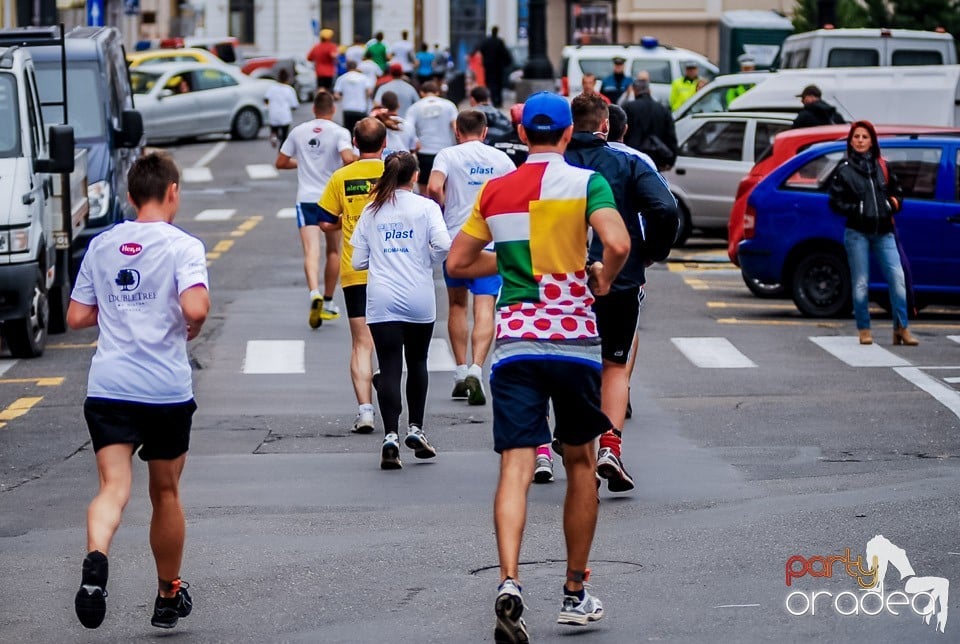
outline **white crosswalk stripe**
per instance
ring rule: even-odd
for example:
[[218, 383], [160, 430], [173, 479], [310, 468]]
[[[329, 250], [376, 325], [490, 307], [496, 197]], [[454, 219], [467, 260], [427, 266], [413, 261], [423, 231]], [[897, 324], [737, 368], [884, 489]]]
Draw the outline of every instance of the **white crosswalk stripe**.
[[840, 360], [853, 367], [900, 367], [911, 366], [910, 362], [875, 344], [863, 345], [859, 344], [859, 338], [854, 336], [821, 336], [819, 337], [810, 337], [810, 340]]
[[212, 173], [208, 167], [187, 167], [182, 169], [182, 175], [183, 181], [189, 183], [212, 182], [213, 178]]
[[209, 209], [200, 212], [195, 216], [195, 221], [224, 221], [228, 220], [236, 213], [236, 209]]
[[276, 217], [280, 219], [292, 219], [296, 218], [296, 208], [283, 208], [276, 213]]
[[957, 343], [960, 343], [960, 335], [951, 335], [947, 336], [948, 339]]
[[254, 180], [263, 179], [270, 179], [277, 178], [279, 175], [277, 170], [272, 164], [251, 164], [246, 166], [246, 171], [249, 177]]
[[0, 362], [0, 377], [4, 374], [12, 367], [17, 363], [17, 359], [2, 359]]
[[690, 362], [701, 368], [718, 369], [741, 368], [756, 368], [756, 364], [742, 353], [728, 340], [722, 337], [684, 337], [679, 338], [671, 338], [672, 342]]
[[246, 374], [298, 374], [305, 373], [305, 342], [301, 340], [283, 340], [277, 341], [253, 340], [247, 342], [245, 358], [243, 363], [242, 372]]

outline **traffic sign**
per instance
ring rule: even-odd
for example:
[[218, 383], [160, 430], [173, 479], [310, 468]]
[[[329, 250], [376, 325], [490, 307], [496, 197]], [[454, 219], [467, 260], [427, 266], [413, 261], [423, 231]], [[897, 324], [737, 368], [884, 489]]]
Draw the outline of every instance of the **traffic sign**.
[[124, 0], [123, 4], [124, 6], [124, 15], [138, 15], [140, 12], [140, 0]]
[[87, 0], [86, 6], [87, 10], [87, 26], [104, 26], [104, 11], [103, 0]]

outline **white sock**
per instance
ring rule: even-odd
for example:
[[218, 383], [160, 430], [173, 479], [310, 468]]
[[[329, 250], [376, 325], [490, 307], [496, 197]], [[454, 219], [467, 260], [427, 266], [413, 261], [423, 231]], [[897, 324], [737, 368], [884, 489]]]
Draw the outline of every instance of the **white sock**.
[[469, 367], [467, 375], [470, 375], [475, 377], [482, 381], [482, 368], [479, 364], [474, 364]]
[[374, 404], [360, 404], [358, 408], [359, 413], [362, 414], [368, 413], [373, 414], [374, 412]]
[[322, 298], [322, 296], [319, 290], [311, 290], [309, 293], [309, 297], [311, 300], [318, 298]]
[[457, 365], [455, 369], [455, 380], [458, 382], [464, 380], [468, 374], [468, 366], [465, 364], [461, 365]]

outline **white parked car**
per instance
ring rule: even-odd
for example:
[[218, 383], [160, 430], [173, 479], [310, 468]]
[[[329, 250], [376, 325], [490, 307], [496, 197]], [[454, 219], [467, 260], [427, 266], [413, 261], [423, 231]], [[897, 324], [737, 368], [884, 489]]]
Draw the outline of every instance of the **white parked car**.
[[674, 167], [663, 174], [678, 201], [683, 219], [677, 243], [682, 246], [693, 229], [725, 231], [740, 181], [771, 145], [775, 135], [791, 127], [795, 115], [774, 112], [699, 113], [686, 118], [691, 126], [687, 135], [678, 139], [679, 151]]
[[235, 138], [244, 140], [256, 138], [266, 119], [265, 92], [275, 81], [249, 78], [238, 69], [221, 65], [190, 63], [170, 63], [130, 69], [130, 74], [137, 107], [143, 117], [145, 137], [148, 142], [218, 133], [229, 133]]

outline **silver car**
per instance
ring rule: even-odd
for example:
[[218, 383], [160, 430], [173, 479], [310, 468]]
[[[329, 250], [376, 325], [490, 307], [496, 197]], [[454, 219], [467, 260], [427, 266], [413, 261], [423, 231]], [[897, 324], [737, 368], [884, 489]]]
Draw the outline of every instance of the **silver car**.
[[676, 244], [683, 245], [693, 229], [708, 230], [726, 230], [739, 182], [767, 150], [776, 134], [790, 128], [795, 117], [792, 113], [717, 112], [691, 115], [677, 123], [678, 136], [681, 130], [688, 132], [679, 142], [679, 151], [674, 167], [663, 173], [678, 201], [683, 219]]
[[267, 117], [264, 95], [274, 81], [262, 79], [251, 79], [237, 69], [221, 65], [194, 63], [166, 63], [131, 69], [130, 74], [137, 107], [143, 118], [145, 135], [147, 142], [198, 136], [217, 133], [229, 133], [235, 138], [245, 140], [256, 138]]

